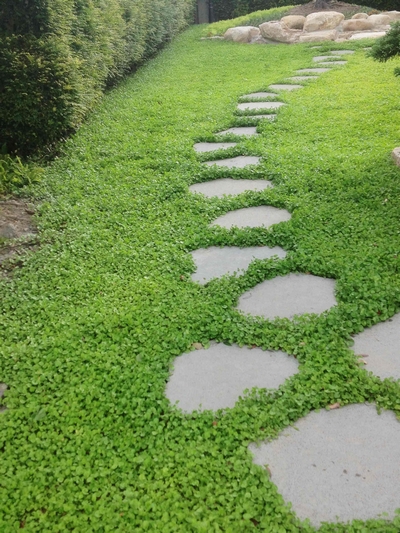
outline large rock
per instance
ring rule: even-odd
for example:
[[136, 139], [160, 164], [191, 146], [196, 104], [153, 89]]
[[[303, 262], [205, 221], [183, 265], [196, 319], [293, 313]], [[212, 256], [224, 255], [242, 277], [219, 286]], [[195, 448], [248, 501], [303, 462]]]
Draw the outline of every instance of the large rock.
[[280, 20], [282, 27], [284, 27], [288, 29], [291, 29], [302, 30], [304, 26], [306, 18], [304, 16], [298, 15], [289, 15], [284, 17]]
[[376, 31], [372, 32], [362, 32], [354, 34], [348, 39], [351, 40], [358, 40], [365, 39], [378, 38], [382, 37], [386, 35], [386, 31], [381, 32]]
[[391, 22], [395, 21], [400, 20], [400, 11], [388, 11], [390, 12], [385, 12], [382, 14], [389, 16], [391, 20]]
[[369, 17], [367, 13], [357, 13], [350, 18], [354, 19], [368, 19]]
[[248, 43], [257, 38], [260, 34], [259, 28], [250, 26], [240, 26], [238, 27], [230, 28], [226, 31], [224, 35], [224, 39], [227, 40], [242, 43]]
[[400, 147], [396, 147], [392, 152], [392, 157], [396, 165], [400, 167]]
[[374, 26], [373, 22], [372, 22], [368, 19], [349, 19], [351, 20], [347, 20], [343, 21], [342, 27], [344, 32], [351, 31], [363, 31], [372, 30]]
[[337, 12], [333, 11], [322, 12], [312, 13], [307, 16], [304, 26], [304, 31], [308, 32], [312, 32], [328, 30], [334, 29], [341, 24], [345, 17], [342, 13]]
[[315, 32], [307, 34], [302, 34], [299, 39], [299, 42], [302, 43], [319, 42], [326, 41], [335, 41], [338, 35], [338, 34], [337, 30], [328, 30], [330, 31], [325, 31]]
[[378, 14], [374, 15], [370, 15], [368, 20], [373, 24], [374, 29], [389, 25], [391, 21], [391, 20], [390, 16], [383, 14]]
[[259, 27], [263, 38], [283, 43], [293, 43], [298, 42], [299, 38], [302, 33], [300, 30], [292, 30], [288, 29], [281, 24], [280, 21], [271, 21], [261, 24]]

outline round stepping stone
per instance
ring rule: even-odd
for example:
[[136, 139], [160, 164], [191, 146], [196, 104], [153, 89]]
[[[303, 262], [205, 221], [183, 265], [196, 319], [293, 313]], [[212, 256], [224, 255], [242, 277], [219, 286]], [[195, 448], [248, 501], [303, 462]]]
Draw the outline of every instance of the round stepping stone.
[[318, 62], [323, 61], [329, 59], [335, 59], [330, 55], [323, 55], [321, 56], [316, 56], [312, 58], [313, 62]]
[[250, 349], [246, 347], [242, 348], [236, 345], [230, 346], [214, 343], [209, 349], [196, 351], [184, 354], [176, 358], [174, 362], [174, 369], [166, 388], [166, 395], [172, 404], [178, 402], [178, 407], [185, 412], [191, 412], [198, 409], [206, 409], [215, 410], [223, 408], [232, 408], [245, 390], [255, 387], [264, 388], [277, 388], [288, 378], [298, 372], [298, 364], [295, 358], [289, 356], [283, 352], [276, 352], [264, 351], [258, 348]]
[[319, 64], [324, 66], [335, 65], [346, 65], [347, 63], [347, 61], [331, 61], [327, 62], [320, 62]]
[[309, 68], [297, 70], [296, 73], [300, 74], [305, 73], [324, 73], [329, 71], [331, 69], [327, 68], [323, 68], [317, 67], [315, 68]]
[[256, 127], [234, 127], [220, 132], [219, 131], [218, 135], [229, 134], [239, 135], [246, 136], [254, 136], [258, 135]]
[[242, 295], [239, 300], [238, 309], [247, 313], [271, 319], [279, 317], [293, 318], [296, 315], [307, 313], [315, 313], [319, 314], [329, 309], [337, 304], [334, 292], [335, 284], [335, 280], [312, 275], [300, 274], [292, 273], [283, 277], [279, 276], [269, 280], [264, 281]]
[[337, 51], [332, 51], [329, 53], [336, 55], [345, 55], [354, 54], [354, 51], [352, 50], [335, 50]]
[[297, 81], [307, 81], [314, 80], [318, 79], [318, 76], [313, 76], [309, 75], [311, 76], [295, 76], [287, 79]]
[[264, 180], [245, 180], [247, 179], [236, 180], [229, 178], [225, 178], [223, 179], [218, 179], [206, 182], [194, 184], [189, 187], [189, 191], [200, 193], [208, 197], [216, 197], [221, 198], [225, 195], [230, 195], [234, 196], [242, 193], [246, 191], [263, 191], [264, 189], [273, 187], [273, 185], [270, 181]]
[[267, 120], [271, 121], [275, 121], [276, 119], [276, 114], [261, 114], [259, 115], [250, 115], [245, 117], [248, 119]]
[[392, 377], [396, 379], [400, 379], [400, 313], [392, 318], [382, 323], [377, 324], [355, 336], [353, 349], [356, 355], [361, 355], [368, 356], [366, 369], [372, 372], [382, 379]]
[[293, 91], [298, 89], [303, 88], [303, 85], [289, 84], [273, 84], [275, 85], [270, 85], [269, 88], [278, 91]]
[[256, 207], [250, 207], [231, 211], [212, 222], [210, 226], [220, 226], [229, 229], [233, 227], [243, 228], [250, 227], [263, 227], [267, 228], [280, 222], [288, 221], [291, 217], [291, 215], [288, 211], [270, 206], [260, 206]]
[[375, 406], [360, 404], [329, 411], [313, 412], [283, 431], [277, 439], [259, 446], [251, 444], [249, 448], [257, 465], [268, 466], [271, 481], [275, 484], [286, 502], [291, 502], [293, 510], [301, 520], [309, 518], [313, 526], [318, 527], [321, 522], [345, 522], [355, 519], [366, 520], [376, 518], [382, 513], [388, 513], [388, 519], [394, 519], [394, 510], [400, 506], [400, 425], [393, 412], [385, 411], [378, 415]]
[[278, 247], [271, 248], [263, 246], [261, 247], [249, 247], [245, 248], [233, 247], [225, 247], [221, 248], [215, 247], [210, 247], [206, 249], [201, 249], [191, 252], [191, 254], [196, 265], [196, 271], [192, 276], [192, 281], [197, 281], [203, 284], [212, 279], [227, 274], [232, 274], [237, 271], [245, 271], [254, 259], [266, 259], [276, 256], [283, 259], [287, 254], [282, 248]]
[[240, 98], [265, 98], [269, 97], [273, 98], [277, 96], [276, 95], [275, 93], [265, 92], [254, 92], [256, 93], [252, 93], [244, 95]]
[[239, 110], [250, 110], [273, 109], [277, 109], [282, 106], [287, 105], [281, 102], [249, 102], [247, 103], [241, 103], [237, 106]]
[[219, 143], [219, 142], [212, 143], [208, 142], [200, 142], [202, 143], [198, 143], [194, 144], [194, 150], [197, 152], [208, 152], [217, 150], [222, 149], [227, 149], [233, 147], [234, 147], [238, 144], [234, 142]]
[[243, 168], [250, 165], [257, 165], [261, 158], [254, 156], [237, 156], [237, 157], [220, 160], [212, 161], [205, 162], [206, 165], [210, 166], [214, 165], [223, 167], [234, 168]]

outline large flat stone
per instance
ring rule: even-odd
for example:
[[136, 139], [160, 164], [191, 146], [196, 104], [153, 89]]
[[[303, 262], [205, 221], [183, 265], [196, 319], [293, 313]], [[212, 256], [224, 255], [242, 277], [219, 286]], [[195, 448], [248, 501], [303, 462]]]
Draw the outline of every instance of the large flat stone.
[[243, 168], [250, 165], [257, 165], [261, 158], [254, 156], [237, 156], [237, 157], [220, 160], [212, 161], [205, 162], [206, 165], [211, 166], [215, 165], [218, 166], [232, 168]]
[[243, 95], [241, 98], [265, 98], [272, 98], [276, 97], [276, 94], [275, 93], [265, 92], [253, 92], [255, 93], [251, 93]]
[[198, 143], [194, 144], [194, 150], [197, 152], [208, 152], [223, 149], [227, 149], [233, 147], [234, 147], [238, 144], [234, 142], [217, 142], [213, 143], [207, 142], [200, 142], [202, 143]]
[[246, 191], [261, 191], [267, 188], [273, 187], [273, 185], [270, 181], [264, 180], [236, 180], [229, 178], [219, 179], [206, 182], [194, 184], [189, 187], [190, 191], [200, 193], [208, 197], [217, 197], [221, 198], [225, 195], [232, 195], [234, 196], [242, 193]]
[[230, 134], [246, 136], [254, 136], [258, 135], [257, 132], [257, 128], [255, 127], [249, 126], [251, 127], [233, 127], [218, 133], [220, 135], [226, 134]]
[[235, 210], [217, 218], [210, 226], [220, 226], [229, 229], [233, 227], [245, 228], [246, 227], [269, 227], [280, 222], [286, 221], [290, 219], [291, 215], [288, 211], [269, 206], [260, 206], [256, 207], [252, 207]]
[[307, 81], [314, 80], [318, 79], [318, 76], [314, 76], [311, 75], [307, 76], [295, 76], [287, 79], [289, 79], [295, 81]]
[[309, 68], [297, 70], [296, 73], [300, 74], [313, 73], [324, 73], [329, 71], [331, 69], [327, 68], [320, 67], [316, 67], [314, 68]]
[[352, 50], [334, 50], [336, 51], [332, 51], [329, 53], [336, 55], [349, 55], [354, 54], [354, 51]]
[[241, 348], [237, 345], [229, 346], [222, 344], [214, 344], [207, 350], [201, 350], [184, 354], [176, 358], [174, 362], [174, 369], [166, 388], [166, 395], [171, 403], [179, 402], [177, 406], [187, 413], [199, 409], [207, 409], [214, 410], [233, 407], [245, 390], [255, 387], [264, 388], [276, 388], [280, 385], [289, 377], [296, 373], [298, 369], [297, 361], [283, 352], [270, 352], [259, 349]]
[[316, 528], [322, 521], [334, 522], [341, 521], [345, 522], [355, 519], [365, 520], [375, 518], [386, 511], [389, 519], [393, 519], [395, 509], [400, 507], [400, 425], [393, 413], [387, 411], [378, 416], [375, 405], [349, 405], [337, 410], [313, 412], [295, 423], [295, 427], [286, 428], [278, 438], [259, 447], [253, 444], [248, 447], [253, 454], [255, 463], [262, 466], [267, 465], [271, 475], [271, 479], [286, 502], [291, 502], [294, 511], [301, 520], [308, 518]]
[[222, 276], [226, 274], [232, 274], [237, 271], [244, 271], [254, 259], [266, 259], [276, 256], [283, 259], [287, 254], [282, 248], [278, 247], [270, 248], [265, 245], [260, 247], [249, 247], [245, 248], [233, 247], [226, 247], [220, 248], [216, 247], [212, 247], [205, 249], [201, 249], [191, 252], [192, 256], [197, 268], [195, 273], [192, 276], [192, 280], [197, 281], [203, 284], [214, 278]]
[[320, 56], [317, 56], [313, 57], [313, 62], [317, 62], [324, 61], [328, 59], [330, 59], [333, 57], [330, 55], [324, 55]]
[[260, 115], [256, 115], [246, 116], [247, 119], [264, 120], [275, 121], [276, 119], [276, 114], [258, 114]]
[[249, 102], [245, 103], [241, 103], [237, 106], [239, 110], [252, 110], [273, 109], [277, 109], [285, 105], [287, 105], [281, 102]]
[[380, 38], [386, 35], [386, 31], [381, 32], [375, 31], [377, 32], [362, 32], [354, 34], [348, 39], [351, 40], [359, 40], [363, 39]]
[[289, 84], [274, 84], [269, 86], [270, 89], [278, 91], [293, 91], [298, 89], [303, 88], [303, 85]]
[[347, 63], [347, 61], [331, 61], [327, 62], [320, 62], [319, 64], [324, 66], [335, 65], [346, 65]]
[[321, 313], [336, 305], [336, 301], [334, 292], [335, 286], [335, 280], [312, 275], [300, 274], [292, 273], [283, 277], [279, 276], [261, 283], [245, 293], [240, 297], [239, 302], [238, 309], [247, 313], [272, 319], [279, 317], [293, 318], [296, 315], [307, 313]]
[[397, 314], [391, 319], [373, 326], [370, 328], [355, 336], [353, 349], [356, 355], [361, 355], [368, 356], [366, 369], [371, 371], [382, 379], [392, 377], [396, 379], [400, 379], [400, 314]]

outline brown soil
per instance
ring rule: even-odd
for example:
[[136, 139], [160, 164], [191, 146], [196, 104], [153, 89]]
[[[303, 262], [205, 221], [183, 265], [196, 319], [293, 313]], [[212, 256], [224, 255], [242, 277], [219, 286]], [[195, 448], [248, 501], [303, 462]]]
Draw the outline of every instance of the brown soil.
[[[303, 5], [297, 6], [288, 12], [288, 14], [293, 15], [301, 15], [306, 16], [311, 13], [325, 11], [334, 11], [339, 12], [344, 14], [346, 18], [349, 18], [356, 13], [361, 12], [368, 12], [368, 8], [365, 7], [334, 0], [324, 0], [323, 7], [316, 7], [316, 2], [315, 0]], [[370, 9], [369, 11], [377, 12], [376, 10]]]

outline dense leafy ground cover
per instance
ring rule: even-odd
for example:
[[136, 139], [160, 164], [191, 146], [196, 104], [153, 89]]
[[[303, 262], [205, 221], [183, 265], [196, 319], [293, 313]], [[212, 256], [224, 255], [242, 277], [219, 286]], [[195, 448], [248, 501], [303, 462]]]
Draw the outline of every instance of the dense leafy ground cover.
[[[246, 447], [250, 441], [270, 437], [309, 412], [336, 402], [343, 404], [371, 401], [400, 415], [400, 384], [391, 380], [380, 381], [358, 365], [349, 347], [351, 335], [393, 315], [400, 307], [400, 236], [399, 217], [400, 171], [390, 162], [390, 150], [399, 143], [400, 80], [392, 75], [393, 66], [368, 60], [361, 48], [344, 69], [334, 70], [306, 88], [283, 97], [289, 105], [279, 111], [278, 122], [262, 124], [260, 137], [246, 140], [230, 152], [263, 156], [259, 169], [228, 173], [232, 176], [270, 178], [276, 188], [232, 198], [208, 199], [188, 193], [189, 184], [228, 175], [225, 169], [203, 168], [192, 148], [194, 141], [214, 139], [213, 132], [231, 126], [239, 95], [264, 88], [311, 64], [312, 51], [305, 46], [251, 46], [199, 40], [201, 29], [191, 29], [105, 99], [103, 105], [67, 144], [65, 156], [59, 158], [31, 190], [41, 203], [39, 222], [42, 246], [2, 282], [1, 380], [11, 387], [3, 400], [10, 410], [0, 416], [0, 531], [7, 533], [23, 529], [30, 532], [90, 531], [225, 532], [314, 532], [313, 527], [300, 523], [261, 468], [254, 466]], [[301, 370], [277, 391], [252, 391], [227, 412], [205, 412], [184, 416], [165, 399], [164, 390], [173, 359], [197, 342], [207, 345], [210, 340], [284, 350], [298, 358]], [[234, 309], [240, 295], [260, 281], [289, 272], [308, 272], [337, 279], [337, 306], [322, 315], [269, 321], [240, 314]], [[221, 278], [201, 287], [189, 279], [194, 267], [188, 251], [210, 245], [282, 245], [289, 253], [284, 261], [255, 261], [244, 276]], [[228, 230], [207, 226], [216, 217], [234, 208], [264, 204], [291, 210], [292, 220], [271, 229]], [[322, 526], [320, 532], [399, 532], [399, 519], [394, 523], [382, 521]]]

